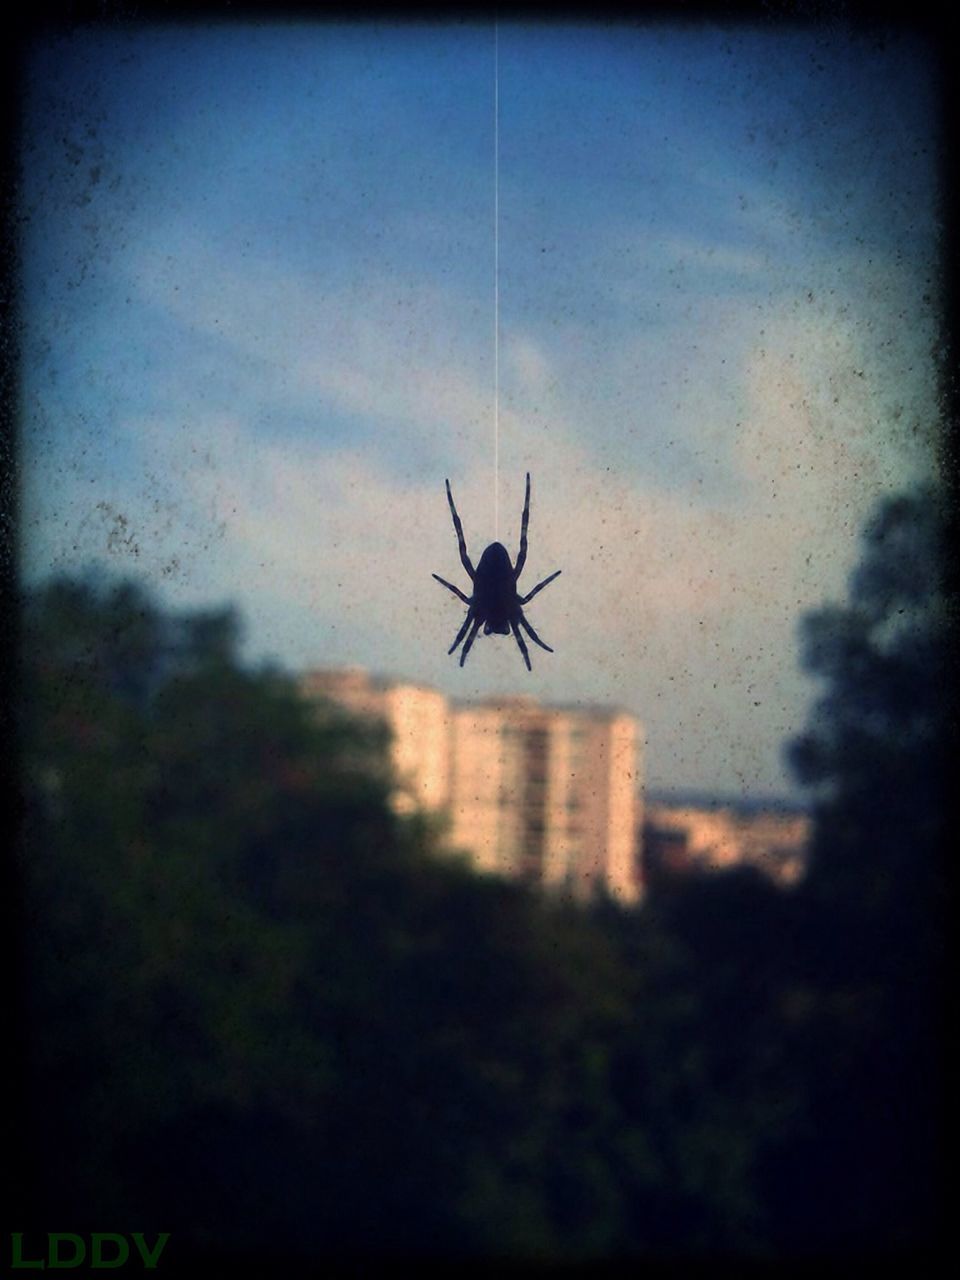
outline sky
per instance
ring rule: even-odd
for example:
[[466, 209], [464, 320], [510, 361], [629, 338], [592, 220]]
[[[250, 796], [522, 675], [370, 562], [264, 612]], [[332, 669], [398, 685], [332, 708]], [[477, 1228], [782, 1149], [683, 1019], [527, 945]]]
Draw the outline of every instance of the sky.
[[[840, 27], [586, 24], [399, 24], [285, 24], [93, 27], [38, 41], [25, 64], [22, 146], [21, 570], [26, 582], [93, 567], [138, 577], [174, 609], [234, 603], [243, 613], [246, 656], [296, 669], [349, 664], [433, 686], [458, 699], [524, 692], [548, 702], [623, 706], [643, 723], [647, 786], [755, 796], [793, 792], [782, 746], [806, 724], [819, 689], [799, 668], [798, 619], [843, 593], [873, 504], [935, 470], [936, 415], [932, 349], [938, 333], [938, 110], [924, 46]], [[466, 588], [443, 486], [449, 477], [474, 559], [497, 537], [516, 555], [526, 471], [533, 477], [528, 560], [520, 585], [563, 572], [526, 610], [553, 655], [533, 647], [529, 674], [511, 637], [479, 636], [463, 669], [448, 655], [464, 606], [430, 577], [434, 571]]]

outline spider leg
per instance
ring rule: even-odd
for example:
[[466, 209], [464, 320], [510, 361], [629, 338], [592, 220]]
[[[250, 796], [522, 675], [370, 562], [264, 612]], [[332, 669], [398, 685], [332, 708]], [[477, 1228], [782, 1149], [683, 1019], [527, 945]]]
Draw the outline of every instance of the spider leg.
[[525, 500], [523, 509], [519, 552], [514, 571], [514, 580], [518, 578], [524, 566], [527, 555], [527, 536], [529, 517], [530, 491], [530, 475], [528, 471], [526, 478]]
[[547, 585], [560, 575], [563, 570], [558, 570], [542, 581], [530, 592], [525, 596], [519, 600], [520, 605], [526, 604]]
[[448, 655], [453, 653], [456, 649], [465, 635], [470, 624], [473, 619], [473, 611], [469, 609], [467, 614], [453, 644], [448, 651]]
[[552, 648], [543, 642], [526, 618], [521, 609], [518, 618], [519, 624], [524, 628], [535, 643], [549, 652], [555, 652]]
[[448, 500], [458, 541], [460, 559], [472, 581], [475, 577], [475, 571], [468, 556], [462, 524], [454, 503], [448, 478], [445, 483]]
[[[473, 628], [462, 650], [459, 665], [463, 667], [468, 653], [473, 644], [481, 624], [480, 618], [476, 618], [473, 624]], [[466, 623], [463, 629], [466, 630]]]
[[471, 603], [471, 598], [467, 597], [461, 590], [435, 573], [431, 575], [439, 582], [459, 597], [459, 599], [469, 606]]
[[532, 668], [528, 651], [526, 645], [515, 621], [511, 619], [510, 623], [513, 633], [521, 652], [528, 670], [532, 671]]

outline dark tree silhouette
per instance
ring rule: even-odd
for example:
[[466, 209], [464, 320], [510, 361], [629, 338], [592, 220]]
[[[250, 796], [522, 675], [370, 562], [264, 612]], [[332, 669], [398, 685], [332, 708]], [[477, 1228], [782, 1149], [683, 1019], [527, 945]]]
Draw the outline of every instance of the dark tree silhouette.
[[945, 583], [947, 511], [943, 495], [931, 486], [883, 501], [865, 530], [865, 556], [851, 579], [849, 602], [815, 612], [803, 621], [804, 665], [827, 685], [807, 732], [790, 746], [790, 758], [799, 779], [814, 790], [817, 817], [809, 890], [833, 905], [843, 904], [861, 918], [910, 947], [920, 934], [929, 938], [942, 892], [949, 734], [953, 715], [948, 640], [951, 618]]
[[826, 684], [806, 733], [789, 746], [796, 775], [813, 790], [815, 823], [810, 872], [799, 898], [809, 920], [802, 959], [812, 999], [805, 1049], [811, 1051], [808, 1135], [796, 1147], [795, 1160], [780, 1167], [780, 1209], [787, 1237], [802, 1245], [920, 1249], [932, 1242], [939, 1224], [942, 1063], [941, 1016], [948, 760], [954, 713], [948, 643], [952, 615], [945, 579], [948, 510], [943, 492], [931, 486], [883, 500], [865, 529], [863, 559], [850, 580], [849, 600], [807, 616], [802, 627], [805, 666]]
[[872, 524], [848, 605], [823, 611], [804, 624], [809, 666], [827, 682], [822, 703], [793, 757], [817, 795], [814, 861], [807, 883], [786, 893], [747, 871], [679, 883], [633, 912], [601, 899], [585, 907], [552, 900], [515, 883], [474, 875], [445, 849], [434, 825], [394, 814], [384, 731], [307, 705], [282, 672], [246, 669], [238, 657], [239, 618], [230, 609], [175, 616], [135, 585], [53, 580], [24, 600], [21, 696], [27, 1023], [21, 1028], [31, 1070], [27, 1117], [36, 1177], [39, 1230], [66, 1221], [72, 1230], [170, 1230], [169, 1266], [192, 1250], [228, 1263], [269, 1257], [268, 1271], [339, 1253], [578, 1259], [851, 1250], [917, 1247], [931, 1230], [933, 1199], [936, 919], [942, 810], [945, 611], [936, 571], [942, 512], [932, 494], [888, 502]]

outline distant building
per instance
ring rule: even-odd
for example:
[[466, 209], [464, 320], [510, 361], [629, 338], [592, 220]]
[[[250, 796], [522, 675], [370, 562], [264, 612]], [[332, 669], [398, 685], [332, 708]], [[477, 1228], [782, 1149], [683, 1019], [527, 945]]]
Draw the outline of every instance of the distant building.
[[650, 874], [680, 874], [693, 871], [714, 871], [735, 866], [753, 865], [783, 887], [795, 884], [805, 872], [810, 820], [805, 813], [770, 810], [739, 812], [731, 806], [718, 807], [648, 803], [644, 833], [645, 857]]
[[325, 698], [355, 715], [385, 721], [391, 733], [390, 761], [396, 785], [392, 803], [399, 812], [410, 812], [417, 809], [433, 813], [445, 807], [449, 800], [450, 736], [450, 713], [446, 698], [435, 690], [413, 684], [372, 677], [363, 668], [349, 668], [309, 671], [300, 680], [301, 693], [310, 700]]
[[682, 829], [659, 825], [654, 816], [648, 815], [642, 831], [643, 865], [644, 879], [647, 884], [657, 883], [661, 879], [685, 874], [696, 869], [689, 851], [687, 833]]
[[636, 833], [639, 825], [639, 728], [634, 718], [616, 711], [546, 707], [525, 696], [453, 707], [451, 811], [453, 843], [473, 849], [479, 866], [547, 886], [564, 886], [581, 898], [600, 888], [626, 902], [636, 901], [641, 891]]
[[300, 685], [306, 697], [325, 697], [357, 714], [385, 719], [392, 733], [391, 760], [397, 782], [394, 803], [398, 810], [448, 811], [451, 822], [450, 843], [468, 851], [478, 868], [548, 887], [564, 888], [581, 898], [600, 888], [626, 903], [637, 901], [642, 891], [638, 837], [642, 820], [640, 788], [642, 762], [639, 724], [624, 712], [601, 708], [547, 707], [526, 696], [452, 705], [441, 693], [421, 686], [373, 678], [356, 668], [336, 671], [313, 671], [304, 676]]

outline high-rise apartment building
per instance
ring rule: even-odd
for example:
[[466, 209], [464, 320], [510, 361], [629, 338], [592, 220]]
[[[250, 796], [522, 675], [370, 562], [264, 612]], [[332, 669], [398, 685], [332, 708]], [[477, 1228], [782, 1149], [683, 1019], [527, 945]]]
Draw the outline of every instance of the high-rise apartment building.
[[325, 697], [358, 714], [385, 719], [392, 734], [392, 764], [397, 783], [395, 802], [399, 810], [448, 811], [451, 820], [450, 843], [469, 852], [477, 867], [548, 887], [565, 888], [581, 898], [600, 887], [624, 902], [634, 902], [641, 892], [638, 832], [642, 829], [640, 727], [632, 715], [604, 708], [547, 707], [528, 697], [491, 699], [480, 703], [451, 703], [437, 691], [409, 684], [376, 679], [356, 669], [307, 673], [301, 684], [307, 697]]
[[385, 721], [390, 731], [390, 761], [396, 785], [393, 801], [398, 812], [410, 812], [415, 809], [434, 812], [446, 807], [449, 797], [449, 706], [446, 698], [435, 690], [409, 683], [371, 677], [363, 668], [350, 668], [310, 671], [300, 679], [301, 692], [309, 699], [325, 698], [355, 715]]
[[637, 832], [640, 822], [638, 790], [640, 759], [638, 724], [628, 715], [608, 710], [542, 706], [530, 698], [509, 698], [452, 708], [452, 783], [449, 804], [452, 820], [451, 842], [472, 850], [479, 866], [548, 886], [565, 886], [581, 897], [601, 886], [625, 902], [639, 897]]

